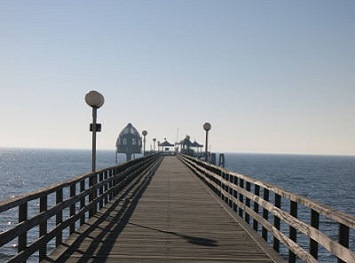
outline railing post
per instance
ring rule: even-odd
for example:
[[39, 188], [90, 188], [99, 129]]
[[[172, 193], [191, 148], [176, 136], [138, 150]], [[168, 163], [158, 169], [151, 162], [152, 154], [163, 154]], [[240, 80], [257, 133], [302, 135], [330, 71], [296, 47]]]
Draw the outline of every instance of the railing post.
[[[250, 221], [250, 216], [249, 214], [245, 212], [245, 220], [249, 225]], [[247, 181], [246, 184], [246, 189], [249, 193], [251, 189], [251, 183]], [[250, 208], [250, 199], [248, 198], [246, 198], [246, 206]]]
[[[61, 188], [56, 191], [56, 205], [59, 205], [63, 200], [63, 188]], [[56, 213], [56, 223], [57, 227], [59, 225], [63, 222], [63, 211], [61, 210]], [[57, 231], [56, 238], [56, 247], [60, 245], [62, 242], [62, 231]]]
[[90, 176], [89, 183], [90, 191], [89, 198], [89, 202], [92, 207], [89, 211], [89, 216], [90, 218], [93, 217], [97, 210], [97, 203], [92, 204], [95, 200], [97, 195], [97, 191], [95, 187], [95, 186], [97, 182], [97, 175], [98, 174], [94, 173]]
[[[48, 208], [47, 195], [40, 197], [39, 211], [42, 212], [40, 213], [47, 211]], [[39, 249], [39, 261], [40, 261], [46, 258], [47, 254], [47, 243], [46, 243], [41, 247]], [[47, 220], [46, 220], [39, 225], [39, 237], [41, 237], [47, 234]]]
[[[80, 183], [80, 191], [81, 193], [85, 191], [85, 180], [81, 180]], [[80, 209], [83, 209], [85, 206], [85, 202], [86, 196], [85, 196], [81, 198], [80, 203]], [[83, 225], [85, 222], [85, 213], [81, 216], [80, 221], [80, 225]]]
[[[99, 189], [99, 197], [103, 197], [102, 196], [104, 191], [104, 187], [102, 184]], [[104, 200], [101, 198], [99, 204], [99, 209], [101, 209], [102, 208], [104, 204]], [[99, 177], [99, 182], [100, 184], [103, 180], [103, 174], [104, 173], [100, 172]]]
[[[262, 227], [262, 236], [265, 241], [267, 241], [268, 237], [268, 233], [266, 228], [264, 227]], [[263, 198], [265, 201], [269, 201], [269, 190], [264, 188], [263, 191], [264, 193]], [[268, 214], [269, 214], [267, 209], [265, 208], [263, 208], [263, 218], [267, 220], [268, 222]]]
[[[349, 227], [345, 225], [340, 223], [339, 226], [339, 244], [347, 248], [349, 248]], [[338, 263], [344, 263], [346, 262], [338, 258]]]
[[[70, 187], [70, 197], [75, 197], [76, 193], [76, 184], [72, 184]], [[76, 211], [75, 210], [76, 204], [74, 204], [70, 206], [70, 216], [74, 216]], [[70, 234], [74, 233], [75, 231], [75, 222], [71, 225], [70, 226]]]
[[108, 181], [107, 182], [109, 171], [106, 170], [104, 173], [104, 182], [105, 180], [104, 189], [105, 196], [104, 201], [104, 205], [106, 205], [108, 203], [109, 197], [107, 193], [107, 192], [109, 188]]
[[[224, 201], [223, 186], [222, 178], [224, 178], [224, 174], [221, 170], [219, 176], [219, 185], [220, 187], [219, 192], [220, 192], [219, 194], [220, 198]], [[207, 176], [207, 173], [204, 175]]]
[[114, 182], [114, 186], [113, 186], [115, 190], [113, 192], [113, 196], [114, 198], [117, 194], [119, 190], [119, 187], [116, 186], [119, 184], [120, 180], [120, 173], [121, 173], [123, 169], [124, 168], [120, 167], [115, 170], [114, 178], [115, 176]]
[[107, 174], [109, 181], [107, 187], [108, 185], [108, 189], [106, 190], [110, 190], [110, 192], [108, 196], [106, 197], [108, 198], [107, 201], [108, 203], [112, 198], [112, 193], [111, 188], [112, 190], [112, 184], [113, 186], [112, 181], [113, 169], [110, 169]]
[[[231, 181], [231, 177], [230, 173], [227, 174], [228, 186], [228, 191], [229, 197], [232, 193], [232, 188], [230, 187]], [[231, 204], [233, 204], [232, 200], [228, 197], [228, 206], [230, 207], [234, 206]]]
[[[26, 202], [20, 205], [19, 206], [19, 223], [26, 221], [28, 216], [28, 203]], [[27, 245], [27, 232], [20, 234], [18, 238], [18, 252], [20, 252], [26, 249]]]
[[[254, 192], [256, 196], [260, 196], [260, 186], [258, 185], [254, 185]], [[254, 212], [258, 214], [259, 212], [259, 205], [258, 203], [254, 201]], [[255, 231], [258, 231], [258, 221], [255, 219], [253, 219], [253, 227]]]
[[[41, 213], [47, 211], [48, 206], [47, 199], [47, 195], [40, 197], [40, 211]], [[44, 244], [44, 245], [39, 248], [39, 261], [40, 261], [46, 258], [47, 252], [47, 243]], [[47, 220], [43, 222], [42, 222], [39, 227], [39, 237], [41, 237], [47, 234]]]
[[[243, 189], [244, 187], [244, 180], [240, 178], [239, 179], [239, 187]], [[240, 192], [239, 194], [239, 201], [242, 203], [244, 203], [244, 197]], [[239, 215], [242, 219], [243, 217], [243, 212], [244, 212], [242, 208], [243, 207], [239, 207]]]
[[120, 176], [121, 178], [120, 174], [122, 171], [123, 170], [122, 167], [118, 167], [120, 168], [116, 169], [115, 173], [114, 177], [115, 175], [114, 184], [114, 189], [115, 189], [113, 193], [113, 197], [115, 197], [117, 195], [118, 189], [117, 185], [118, 185], [120, 181]]
[[[233, 175], [229, 173], [229, 181], [230, 185], [233, 185], [234, 183], [234, 177]], [[233, 210], [234, 204], [233, 200], [231, 197], [230, 202], [230, 206]], [[234, 192], [233, 187], [230, 187], [230, 197], [231, 195], [232, 197]]]
[[[224, 192], [229, 193], [229, 184], [225, 184], [224, 187]], [[229, 201], [230, 201], [228, 197], [228, 193], [226, 196], [225, 194], [224, 200], [227, 204], [228, 205], [229, 205]], [[224, 180], [225, 180], [229, 182], [229, 174], [226, 174], [225, 172], [224, 176]]]
[[[280, 242], [274, 235], [273, 242], [273, 247], [275, 251], [279, 252]], [[280, 195], [275, 193], [275, 207], [280, 208], [281, 208], [281, 197]], [[274, 216], [274, 225], [277, 230], [280, 230], [280, 218], [275, 215]]]
[[[317, 229], [319, 229], [319, 213], [311, 209], [311, 226]], [[318, 259], [318, 244], [315, 240], [311, 239], [310, 240], [310, 254], [316, 259]]]
[[[238, 184], [238, 177], [233, 175], [232, 180], [234, 185], [237, 186]], [[234, 202], [233, 205], [233, 209], [236, 213], [238, 210], [238, 206], [236, 202]], [[234, 190], [233, 191], [233, 195], [236, 200], [238, 196], [238, 191]]]
[[[290, 215], [296, 218], [297, 218], [298, 210], [298, 206], [297, 202], [294, 201], [290, 201]], [[296, 243], [297, 243], [297, 231], [295, 228], [290, 225], [289, 228], [289, 235], [290, 239]], [[296, 256], [290, 249], [289, 251], [289, 263], [295, 263], [296, 261]]]

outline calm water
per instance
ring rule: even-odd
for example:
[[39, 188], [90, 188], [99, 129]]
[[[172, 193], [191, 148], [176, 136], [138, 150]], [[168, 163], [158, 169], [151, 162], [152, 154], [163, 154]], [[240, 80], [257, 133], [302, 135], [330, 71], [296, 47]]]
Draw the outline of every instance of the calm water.
[[355, 156], [328, 156], [306, 155], [288, 155], [266, 154], [226, 154], [226, 168], [233, 171], [276, 185], [291, 192], [299, 194], [350, 214], [355, 215]]
[[[77, 176], [91, 171], [91, 150], [60, 150], [38, 149], [0, 149], [0, 200], [42, 188], [50, 185], [54, 183], [64, 181], [74, 176]], [[115, 165], [115, 150], [111, 151], [97, 151], [97, 169], [103, 168]], [[124, 161], [124, 155], [119, 155], [119, 162]]]
[[[226, 154], [226, 168], [279, 186], [288, 190], [302, 195], [351, 214], [355, 215], [355, 157], [335, 156], [281, 155], [253, 154]], [[0, 149], [0, 200], [2, 200], [38, 189], [91, 171], [91, 152], [87, 150], [51, 150], [29, 149]], [[115, 165], [115, 151], [97, 151], [97, 169]], [[17, 213], [8, 216], [0, 215], [0, 232], [17, 223]], [[0, 262], [6, 259], [8, 254], [16, 253], [16, 246], [11, 244], [7, 247], [0, 249]], [[35, 255], [29, 262], [37, 262], [38, 260]], [[119, 155], [119, 162], [123, 162], [125, 156]], [[335, 262], [324, 260], [320, 262]]]

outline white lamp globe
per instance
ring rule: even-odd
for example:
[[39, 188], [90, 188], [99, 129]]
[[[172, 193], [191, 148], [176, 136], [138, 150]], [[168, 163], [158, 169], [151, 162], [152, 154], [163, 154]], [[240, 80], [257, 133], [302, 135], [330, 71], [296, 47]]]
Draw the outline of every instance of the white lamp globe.
[[85, 96], [85, 100], [88, 105], [94, 108], [100, 108], [104, 103], [104, 98], [102, 94], [96, 91], [89, 91]]
[[205, 131], [209, 131], [211, 128], [211, 124], [207, 122], [205, 123], [204, 123], [203, 127]]

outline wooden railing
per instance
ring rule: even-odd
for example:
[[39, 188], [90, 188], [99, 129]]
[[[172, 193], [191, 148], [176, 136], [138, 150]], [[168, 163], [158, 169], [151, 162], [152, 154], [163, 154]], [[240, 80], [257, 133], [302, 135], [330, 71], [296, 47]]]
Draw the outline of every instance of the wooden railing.
[[[181, 160], [195, 173], [245, 221], [256, 231], [279, 253], [282, 247], [289, 262], [294, 262], [298, 259], [304, 262], [318, 262], [321, 250], [328, 251], [329, 257], [339, 262], [355, 262], [355, 217], [341, 212], [301, 196], [292, 193], [270, 184], [222, 168], [185, 155], [177, 155]], [[328, 226], [336, 226], [337, 237], [332, 237], [324, 226], [322, 230], [322, 223]], [[267, 238], [272, 234], [272, 239]]]
[[45, 258], [48, 252], [48, 242], [54, 243], [53, 248], [61, 244], [67, 230], [67, 237], [83, 224], [115, 196], [116, 196], [123, 187], [136, 178], [147, 173], [153, 173], [160, 163], [161, 158], [158, 154], [150, 156], [130, 161], [117, 166], [107, 168], [97, 172], [89, 173], [49, 187], [17, 197], [0, 202], [0, 216], [4, 215], [9, 212], [18, 214], [18, 223], [0, 234], [0, 247], [7, 245], [11, 242], [17, 242], [18, 253], [11, 255], [7, 262], [25, 262], [33, 253], [38, 253], [39, 262]]

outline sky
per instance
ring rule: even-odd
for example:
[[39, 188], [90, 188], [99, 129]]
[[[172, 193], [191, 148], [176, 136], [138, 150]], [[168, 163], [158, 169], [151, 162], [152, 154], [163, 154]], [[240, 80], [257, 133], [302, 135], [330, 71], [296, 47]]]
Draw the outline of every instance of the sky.
[[121, 130], [130, 122], [140, 131], [147, 130], [147, 150], [153, 145], [153, 138], [173, 142], [181, 140], [187, 135], [203, 144], [205, 139], [204, 122], [211, 122], [212, 128], [209, 133], [209, 150], [216, 152], [278, 153], [355, 155], [355, 1], [301, 0], [296, 1], [266, 0], [170, 0], [104, 0], [69, 0], [53, 1], [1, 0], [0, 5], [0, 147], [91, 149], [91, 137], [88, 124], [92, 121], [91, 109], [84, 101], [85, 94], [92, 89], [104, 94], [105, 103], [98, 111], [98, 122], [102, 124], [102, 129], [97, 138], [97, 149], [115, 149], [116, 140]]

